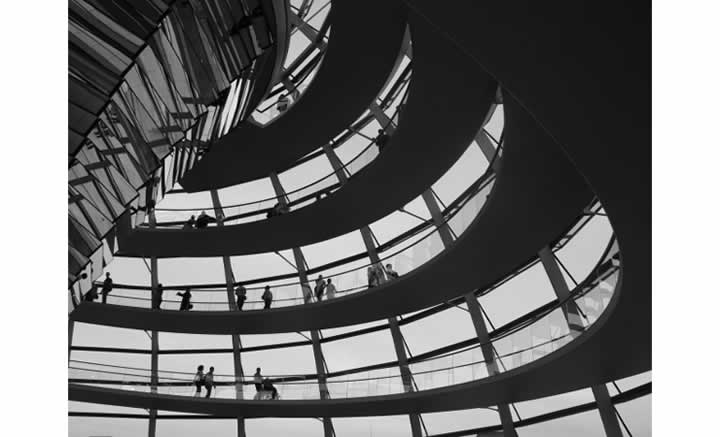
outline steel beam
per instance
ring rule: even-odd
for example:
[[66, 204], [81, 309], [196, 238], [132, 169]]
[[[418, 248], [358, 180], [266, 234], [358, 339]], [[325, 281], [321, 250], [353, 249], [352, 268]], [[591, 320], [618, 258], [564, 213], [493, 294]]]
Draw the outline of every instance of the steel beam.
[[[242, 382], [244, 378], [244, 371], [242, 365], [240, 352], [242, 345], [240, 335], [236, 334], [231, 334], [234, 367], [235, 389], [236, 399], [244, 399]], [[229, 310], [234, 311], [238, 310], [234, 297], [234, 274], [229, 256], [222, 256]], [[216, 221], [216, 225], [220, 227], [224, 226], [224, 214], [217, 190], [210, 190]], [[244, 423], [244, 418], [238, 416], [237, 423], [237, 433], [238, 437], [245, 437], [246, 433]]]
[[[544, 246], [539, 253], [539, 257], [557, 297], [561, 301], [565, 300], [567, 301], [563, 306], [563, 312], [569, 327], [571, 335], [575, 339], [583, 330], [582, 316], [574, 300], [570, 298], [571, 294], [568, 284], [563, 276], [554, 254], [549, 246]], [[591, 387], [594, 396], [596, 401], [605, 432], [607, 437], [622, 437], [620, 425], [607, 388], [606, 384], [600, 384]]]

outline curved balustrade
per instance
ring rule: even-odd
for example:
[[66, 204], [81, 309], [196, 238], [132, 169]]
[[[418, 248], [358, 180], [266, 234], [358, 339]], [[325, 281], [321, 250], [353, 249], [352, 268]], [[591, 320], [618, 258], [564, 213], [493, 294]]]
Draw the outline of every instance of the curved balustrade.
[[[261, 125], [269, 124], [285, 112], [300, 99], [314, 77], [323, 61], [331, 26], [329, 11], [310, 44], [305, 48], [292, 61], [285, 60], [287, 66], [283, 71], [282, 76], [279, 81], [252, 114], [253, 121]], [[326, 3], [306, 19], [302, 13], [308, 14], [310, 8], [298, 12], [297, 16], [299, 20], [308, 22], [325, 9], [332, 9], [332, 1], [327, 1]], [[280, 111], [278, 107], [278, 100], [281, 95], [292, 96], [292, 100], [288, 102], [287, 109]], [[293, 33], [299, 31], [297, 26], [294, 26]]]
[[[341, 140], [333, 142], [332, 148], [337, 148], [355, 136], [362, 138], [365, 144], [360, 152], [343, 166], [348, 177], [352, 177], [373, 161], [380, 153], [374, 139], [357, 133], [375, 119], [371, 116], [363, 116], [358, 123], [355, 123], [338, 136]], [[342, 186], [334, 171], [308, 184], [289, 192], [285, 195], [288, 205], [292, 209], [297, 209], [308, 205], [324, 196], [331, 194]], [[224, 225], [232, 225], [261, 220], [267, 218], [269, 213], [280, 201], [278, 195], [264, 199], [245, 203], [223, 206]], [[213, 214], [214, 207], [210, 205], [204, 207], [182, 208], [155, 208], [156, 227], [181, 227], [193, 216], [197, 217], [203, 210]], [[392, 122], [396, 127], [400, 114], [400, 107], [407, 97], [407, 92], [411, 74], [411, 65], [408, 65], [403, 74], [399, 75], [397, 82], [390, 87], [395, 89], [386, 98], [381, 107], [388, 108], [394, 105], [395, 109], [391, 117]]]
[[[482, 344], [473, 345], [454, 352], [415, 362], [409, 366], [413, 376], [411, 391], [422, 391], [469, 382], [488, 377], [490, 367], [497, 367], [500, 373], [516, 369], [554, 352], [566, 345], [593, 325], [610, 303], [620, 272], [618, 245], [614, 241], [601, 261], [584, 282], [577, 287], [569, 299], [504, 331], [491, 340], [495, 364], [487, 363], [481, 352]], [[281, 399], [321, 399], [321, 390], [327, 392], [332, 399], [375, 396], [405, 393], [407, 389], [403, 384], [399, 368], [394, 366], [368, 372], [343, 371], [341, 376], [328, 375], [325, 381], [319, 383], [316, 375], [266, 375], [277, 389]], [[70, 366], [70, 382], [140, 391], [150, 391], [150, 373], [147, 369], [124, 367], [73, 360]], [[267, 399], [267, 393], [256, 393], [251, 377], [237, 381], [233, 375], [218, 373], [215, 377], [214, 397], [246, 399]], [[191, 396], [196, 392], [192, 382], [193, 372], [160, 371], [158, 375], [157, 393]], [[571, 304], [579, 310], [581, 320], [568, 323], [564, 311]]]
[[[437, 227], [428, 226], [393, 247], [385, 253], [380, 253], [382, 266], [390, 262], [400, 274], [405, 274], [423, 265], [445, 250]], [[457, 237], [461, 235], [467, 228], [483, 207], [494, 185], [495, 179], [494, 173], [489, 170], [465, 197], [460, 199], [459, 205], [453, 208], [445, 223]], [[368, 289], [367, 276], [367, 269], [372, 264], [365, 264], [359, 267], [326, 275], [320, 272], [327, 279], [331, 279], [337, 289], [336, 297], [362, 291]], [[301, 282], [273, 284], [271, 288], [274, 296], [272, 307], [299, 305], [312, 302], [313, 298], [305, 298], [312, 285], [308, 285], [304, 294]], [[223, 287], [213, 289], [193, 290], [193, 310], [214, 311], [224, 311], [229, 309], [227, 290]], [[147, 288], [140, 290], [134, 287], [123, 290], [122, 286], [116, 286], [108, 297], [108, 303], [151, 308], [151, 300], [146, 297], [148, 292]], [[264, 302], [258, 298], [264, 292], [264, 285], [257, 287], [247, 287], [248, 299], [243, 306], [242, 310], [255, 310], [264, 308]], [[163, 300], [160, 309], [179, 309], [179, 298], [174, 296], [177, 290], [168, 286], [165, 296], [172, 290], [173, 299]], [[122, 289], [124, 294], [117, 294]], [[329, 270], [339, 270], [338, 267]], [[259, 296], [254, 300], [253, 295]]]

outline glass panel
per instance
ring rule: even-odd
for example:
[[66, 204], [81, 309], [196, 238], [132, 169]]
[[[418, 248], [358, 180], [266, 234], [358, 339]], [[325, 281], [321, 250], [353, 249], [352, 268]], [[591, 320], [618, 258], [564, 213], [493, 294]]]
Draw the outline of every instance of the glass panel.
[[[652, 435], [652, 395], [647, 395], [628, 402], [614, 404], [623, 420], [631, 432], [633, 437], [648, 437]], [[626, 432], [621, 423], [621, 428], [625, 434]]]
[[[109, 429], [113, 430], [113, 437], [138, 437], [136, 436], [147, 434], [148, 420], [146, 419], [102, 418], [78, 417], [68, 417], [69, 436], [73, 437], [88, 436], [100, 436], [106, 434]], [[145, 413], [145, 410], [134, 410], [141, 414]]]

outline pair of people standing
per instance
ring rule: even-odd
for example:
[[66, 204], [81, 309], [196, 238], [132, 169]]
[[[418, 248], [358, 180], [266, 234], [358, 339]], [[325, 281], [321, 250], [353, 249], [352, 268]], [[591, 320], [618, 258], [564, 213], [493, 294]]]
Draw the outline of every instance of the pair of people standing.
[[203, 210], [200, 215], [196, 219], [193, 214], [190, 219], [183, 225], [183, 229], [193, 229], [191, 228], [199, 229], [203, 229], [207, 227], [211, 222], [215, 221], [215, 219], [207, 214]]
[[[103, 304], [107, 303], [107, 297], [113, 288], [113, 282], [110, 276], [110, 272], [106, 272], [106, 277], [103, 283], [101, 288], [102, 302]], [[94, 283], [90, 289], [83, 298], [86, 301], [90, 302], [94, 302], [98, 298], [97, 287]]]
[[327, 298], [331, 299], [335, 297], [336, 290], [335, 286], [332, 282], [332, 278], [328, 278], [326, 282], [322, 275], [319, 275], [316, 280], [315, 287], [315, 297], [318, 302], [322, 301], [323, 295], [327, 294]]
[[256, 372], [253, 376], [253, 380], [257, 393], [255, 398], [259, 398], [262, 396], [262, 392], [271, 392], [271, 399], [278, 399], [278, 392], [276, 388], [272, 383], [269, 378], [263, 378], [261, 374], [261, 368], [257, 368]]
[[196, 388], [195, 392], [194, 397], [200, 397], [202, 388], [205, 387], [206, 391], [205, 398], [209, 398], [211, 394], [212, 390], [215, 386], [214, 379], [214, 367], [210, 367], [208, 373], [203, 373], [204, 369], [204, 365], [199, 365], [196, 373], [194, 377], [193, 382]]
[[372, 265], [367, 268], [368, 286], [370, 288], [376, 287], [385, 282], [399, 277], [399, 274], [392, 268], [392, 264], [388, 264], [383, 268], [382, 264], [377, 263]]
[[[245, 287], [241, 284], [235, 288], [236, 303], [238, 310], [242, 310], [245, 303], [247, 299], [247, 291]], [[270, 309], [273, 299], [273, 295], [271, 291], [269, 286], [266, 286], [264, 292], [261, 297], [264, 302], [264, 309]]]

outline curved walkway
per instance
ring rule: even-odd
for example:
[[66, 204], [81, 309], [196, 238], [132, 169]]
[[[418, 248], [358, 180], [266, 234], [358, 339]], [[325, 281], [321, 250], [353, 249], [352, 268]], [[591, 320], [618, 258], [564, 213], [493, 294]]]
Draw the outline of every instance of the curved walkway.
[[[484, 380], [424, 392], [350, 400], [255, 402], [212, 400], [200, 402], [171, 396], [161, 396], [70, 386], [72, 399], [116, 403], [120, 394], [124, 405], [235, 415], [240, 409], [244, 417], [265, 416], [291, 416], [400, 414], [487, 406], [502, 402], [513, 402], [566, 392], [636, 374], [651, 368], [650, 181], [650, 153], [649, 8], [625, 2], [558, 4], [516, 0], [491, 3], [463, 0], [440, 10], [429, 0], [410, 0], [413, 7], [425, 12], [449, 39], [457, 42], [495, 77], [557, 141], [601, 199], [618, 238], [624, 266], [612, 302], [597, 322], [583, 335], [559, 351], [520, 368]], [[448, 293], [432, 276], [477, 269], [485, 270], [482, 257], [473, 259], [466, 254], [453, 269], [429, 276], [425, 287], [405, 291], [402, 285], [411, 282], [408, 277], [393, 285], [393, 293], [374, 301], [376, 314], [393, 305], [397, 294], [405, 294], [399, 312], [413, 311], [414, 302], [428, 298], [413, 291], [432, 290], [436, 296]], [[321, 307], [333, 307], [344, 316], [363, 310], [362, 303], [380, 294], [379, 290], [302, 309], [305, 320], [333, 319], [333, 311], [322, 314]], [[507, 246], [507, 252], [521, 253], [525, 235], [553, 214], [521, 217], [505, 208], [505, 221], [515, 221], [515, 239], [503, 238], [502, 232], [494, 238]], [[566, 182], [577, 182], [569, 169], [547, 167], [531, 159], [521, 159], [525, 165], [548, 188], [562, 189]], [[561, 206], [557, 200], [535, 197], [539, 194], [532, 184], [524, 191], [535, 191], [535, 196], [521, 196], [519, 215], [528, 211], [527, 203], [539, 202], [537, 206]], [[482, 238], [472, 231], [456, 242], [456, 247], [427, 268], [438, 267], [470, 241], [481, 244]], [[495, 194], [529, 181], [517, 172], [511, 179], [501, 171]], [[474, 228], [516, 199], [503, 195], [502, 202], [479, 218]], [[493, 264], [507, 264], [507, 254], [501, 249], [493, 254]], [[511, 167], [509, 136], [504, 171]], [[529, 245], [539, 249], [542, 245], [535, 239]], [[546, 151], [555, 154], [556, 147], [549, 147]], [[352, 301], [353, 307], [340, 307]], [[409, 277], [423, 276], [421, 271]]]
[[[595, 322], [612, 296], [612, 286], [617, 283], [620, 267], [616, 263], [617, 247], [613, 246], [590, 275], [575, 291], [572, 298], [577, 304], [583, 315], [583, 322], [580, 331], [572, 331], [562, 314], [565, 302], [559, 302], [535, 316], [515, 324], [511, 330], [494, 338], [492, 342], [504, 372], [522, 367], [542, 356], [555, 353]], [[413, 372], [418, 391], [435, 397], [439, 388], [451, 388], [462, 382], [480, 383], [487, 374], [483, 370], [488, 364], [482, 360], [474, 360], [479, 344], [448, 355], [443, 355], [413, 364], [420, 367]], [[324, 385], [336, 403], [344, 403], [353, 398], [361, 398], [373, 404], [376, 398], [404, 392], [398, 368], [393, 368], [385, 375], [375, 373], [373, 377], [364, 377], [363, 373], [341, 372], [349, 377], [342, 378], [328, 377]], [[150, 380], [150, 371], [146, 369], [111, 366], [95, 363], [79, 361], [71, 365], [73, 386], [83, 396], [97, 396], [98, 392], [89, 394], [84, 385], [123, 385], [125, 390], [133, 390], [143, 386], [147, 387]], [[318, 380], [311, 375], [309, 381], [301, 375], [271, 376], [280, 393], [281, 405], [300, 398], [314, 405], [318, 399]], [[187, 373], [170, 371], [163, 373], [158, 384], [161, 395], [145, 395], [148, 398], [165, 402], [191, 398], [194, 391], [192, 383], [193, 372]], [[250, 389], [237, 394], [234, 375], [216, 375], [215, 396], [235, 398], [242, 402], [250, 401], [256, 404], [264, 398]], [[252, 385], [252, 378], [242, 381], [242, 385]], [[193, 403], [202, 407], [203, 400], [193, 399]], [[181, 408], [199, 408], [197, 405], [187, 404]], [[217, 405], [205, 407], [215, 409]], [[135, 401], [148, 402], [144, 399]]]
[[505, 102], [506, 119], [505, 150], [495, 185], [481, 213], [459, 239], [439, 255], [400, 279], [364, 292], [323, 302], [299, 306], [248, 312], [214, 311], [194, 312], [159, 311], [106, 304], [82, 304], [71, 314], [72, 320], [123, 327], [177, 332], [219, 334], [240, 333], [244, 334], [300, 331], [322, 329], [366, 322], [422, 309], [479, 288], [486, 288], [535, 257], [539, 249], [558, 238], [590, 202], [592, 195], [583, 180], [553, 142], [520, 107], [508, 98]]
[[[608, 2], [540, 3], [529, 0], [514, 0], [490, 3], [461, 0], [446, 8], [438, 8], [431, 0], [405, 0], [411, 8], [430, 20], [448, 39], [453, 41], [500, 82], [507, 94], [513, 95], [553, 137], [582, 174], [603, 205], [618, 239], [623, 263], [623, 269], [616, 295], [601, 320], [592, 327], [590, 332], [568, 346], [567, 356], [549, 366], [539, 366], [523, 378], [511, 378], [505, 383], [509, 394], [531, 389], [522, 382], [552, 386], [559, 384], [558, 375], [563, 375], [564, 382], [576, 388], [589, 385], [584, 371], [596, 376], [599, 383], [651, 369], [651, 162], [650, 9], [648, 5], [612, 0]], [[496, 45], [487, 41], [502, 41]]]
[[[409, 85], [407, 102], [396, 131], [381, 154], [337, 191], [326, 198], [288, 214], [256, 222], [197, 230], [136, 228], [121, 242], [118, 254], [123, 256], [190, 257], [224, 256], [268, 252], [303, 246], [345, 234], [382, 218], [414, 199], [441, 177], [462, 155], [475, 136], [496, 95], [496, 82], [426, 23], [413, 19], [410, 23], [413, 40], [413, 74]], [[377, 201], [380, 193], [383, 201]], [[340, 212], [342, 220], [336, 218]]]
[[211, 149], [180, 182], [187, 192], [217, 189], [265, 177], [270, 173], [288, 167], [297, 159], [326, 143], [361, 115], [377, 95], [388, 78], [400, 51], [407, 24], [407, 11], [402, 3], [383, 0], [369, 0], [361, 2], [334, 2], [328, 17], [332, 22], [332, 33], [324, 59], [315, 78], [299, 101], [289, 111], [266, 127], [259, 127], [246, 122], [211, 145]]

